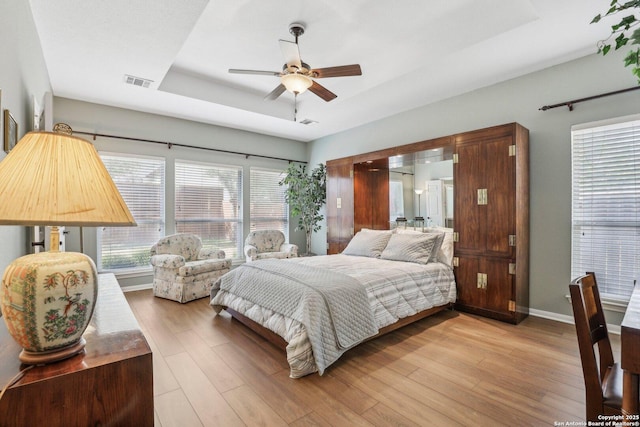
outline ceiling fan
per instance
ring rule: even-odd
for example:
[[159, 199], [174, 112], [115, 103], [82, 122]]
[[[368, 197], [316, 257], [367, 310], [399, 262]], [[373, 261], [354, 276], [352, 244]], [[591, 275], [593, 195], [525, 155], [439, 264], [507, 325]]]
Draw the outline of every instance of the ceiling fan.
[[286, 89], [296, 96], [308, 90], [328, 102], [334, 99], [338, 96], [318, 83], [313, 79], [333, 77], [357, 76], [362, 74], [360, 65], [356, 64], [323, 68], [313, 69], [306, 63], [301, 60], [299, 51], [298, 38], [305, 33], [305, 26], [300, 23], [291, 23], [288, 31], [295, 36], [295, 42], [284, 40], [279, 40], [281, 50], [285, 59], [285, 63], [281, 72], [237, 69], [229, 69], [229, 73], [243, 74], [266, 75], [280, 77], [281, 83], [270, 93], [266, 96], [264, 100], [276, 100]]

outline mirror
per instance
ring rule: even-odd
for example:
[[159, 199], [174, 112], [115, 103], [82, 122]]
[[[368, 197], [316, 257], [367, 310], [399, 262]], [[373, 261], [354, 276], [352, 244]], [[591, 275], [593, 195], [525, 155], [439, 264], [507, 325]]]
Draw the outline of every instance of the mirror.
[[[421, 227], [431, 227], [435, 226], [453, 228], [453, 197], [454, 193], [453, 170], [453, 162], [451, 153], [440, 148], [436, 148], [413, 153], [389, 157], [389, 185], [390, 223], [392, 228], [396, 226]], [[401, 218], [407, 218], [405, 223]]]

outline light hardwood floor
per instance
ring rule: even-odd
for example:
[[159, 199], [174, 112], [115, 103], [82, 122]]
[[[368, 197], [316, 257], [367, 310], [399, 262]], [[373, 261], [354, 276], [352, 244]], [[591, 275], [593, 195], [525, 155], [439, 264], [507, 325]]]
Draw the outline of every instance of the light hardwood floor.
[[[285, 354], [227, 315], [215, 316], [207, 298], [184, 304], [153, 297], [150, 290], [125, 293], [153, 351], [155, 411], [156, 426], [351, 426], [552, 426], [557, 422], [584, 421], [584, 390], [574, 326], [531, 317], [516, 326], [454, 311], [446, 311], [361, 345], [349, 351], [321, 377], [316, 374], [295, 380], [289, 378]], [[613, 344], [619, 355], [619, 337], [612, 335]]]

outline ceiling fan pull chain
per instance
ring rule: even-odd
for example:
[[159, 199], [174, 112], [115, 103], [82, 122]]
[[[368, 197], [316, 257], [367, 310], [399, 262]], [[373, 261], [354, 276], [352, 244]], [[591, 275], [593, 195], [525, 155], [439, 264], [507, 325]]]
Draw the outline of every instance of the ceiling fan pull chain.
[[297, 122], [297, 97], [298, 93], [296, 92], [294, 92], [294, 122]]

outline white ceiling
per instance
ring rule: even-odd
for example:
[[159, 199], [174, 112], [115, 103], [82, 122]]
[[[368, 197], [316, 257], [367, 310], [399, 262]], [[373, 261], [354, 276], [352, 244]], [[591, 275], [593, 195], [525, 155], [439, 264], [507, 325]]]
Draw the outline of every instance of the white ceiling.
[[[309, 141], [595, 52], [596, 41], [608, 35], [607, 24], [589, 25], [592, 17], [608, 8], [608, 0], [398, 0], [390, 1], [342, 0], [30, 0], [54, 95], [69, 98], [203, 122], [304, 141]], [[298, 121], [294, 123], [294, 96], [286, 91], [276, 102], [262, 99], [280, 83], [278, 77], [228, 74], [229, 68], [281, 71], [283, 61], [278, 39], [294, 40], [288, 29], [291, 22], [303, 22], [307, 32], [298, 40], [302, 59], [314, 68], [360, 63], [363, 76], [318, 79], [321, 84], [339, 96], [328, 104], [309, 91], [298, 96]], [[125, 84], [124, 74], [152, 80], [149, 89]], [[313, 119], [319, 123], [305, 126], [299, 120]]]

